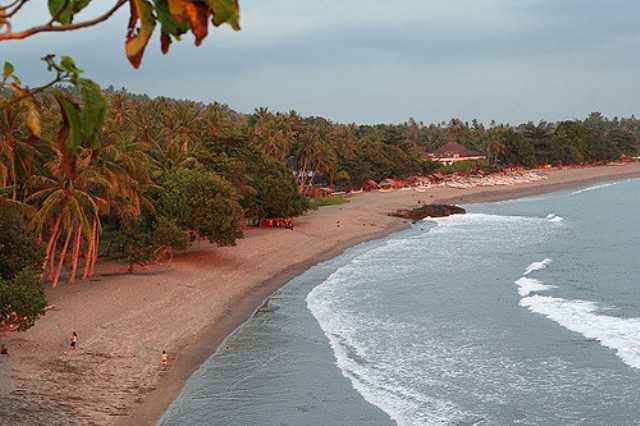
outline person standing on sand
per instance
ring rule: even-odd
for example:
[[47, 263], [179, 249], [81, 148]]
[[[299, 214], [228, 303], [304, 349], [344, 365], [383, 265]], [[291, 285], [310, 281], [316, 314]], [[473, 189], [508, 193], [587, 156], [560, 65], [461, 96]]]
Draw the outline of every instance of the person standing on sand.
[[70, 339], [70, 345], [72, 349], [76, 349], [76, 348], [78, 341], [78, 336], [76, 332], [74, 330]]
[[162, 366], [166, 366], [168, 363], [168, 355], [166, 351], [164, 349], [161, 354], [161, 364]]

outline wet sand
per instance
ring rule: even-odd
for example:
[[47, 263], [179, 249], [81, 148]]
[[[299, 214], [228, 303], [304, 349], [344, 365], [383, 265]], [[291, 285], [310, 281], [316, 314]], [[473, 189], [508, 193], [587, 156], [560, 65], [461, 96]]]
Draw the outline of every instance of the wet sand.
[[[56, 306], [27, 333], [8, 335], [9, 357], [0, 359], [0, 424], [111, 424], [134, 425], [154, 424], [181, 389], [189, 375], [210, 356], [229, 334], [249, 318], [276, 289], [315, 263], [334, 256], [351, 246], [402, 229], [408, 222], [385, 215], [399, 208], [415, 207], [419, 203], [496, 201], [640, 175], [640, 162], [621, 166], [607, 166], [546, 171], [550, 178], [537, 183], [467, 189], [435, 188], [421, 194], [413, 191], [357, 194], [349, 204], [323, 208], [297, 219], [295, 229], [248, 229], [236, 247], [217, 248], [203, 242], [178, 257], [169, 265], [160, 265], [130, 276], [123, 273], [125, 266], [110, 263], [102, 265], [96, 279], [49, 291], [49, 302]], [[68, 349], [67, 340], [73, 329], [80, 335], [79, 348], [74, 351]], [[169, 367], [161, 369], [159, 357], [164, 348], [170, 353]]]

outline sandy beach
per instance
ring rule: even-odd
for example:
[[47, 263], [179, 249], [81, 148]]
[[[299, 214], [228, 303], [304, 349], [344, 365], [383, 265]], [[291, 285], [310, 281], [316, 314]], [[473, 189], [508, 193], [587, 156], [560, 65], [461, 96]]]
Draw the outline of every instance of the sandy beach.
[[[621, 166], [604, 166], [544, 171], [549, 178], [539, 182], [506, 186], [459, 189], [440, 187], [421, 193], [410, 191], [356, 194], [348, 204], [322, 208], [297, 219], [295, 229], [246, 229], [246, 236], [235, 247], [217, 248], [205, 243], [196, 243], [190, 251], [175, 258], [171, 264], [150, 267], [133, 275], [124, 274], [125, 267], [111, 263], [102, 265], [97, 279], [48, 291], [49, 303], [54, 306], [30, 331], [5, 337], [11, 355], [0, 360], [0, 424], [111, 424], [134, 425], [154, 424], [180, 390], [191, 373], [210, 356], [229, 334], [249, 318], [277, 288], [315, 263], [334, 256], [357, 243], [376, 238], [408, 226], [408, 221], [387, 216], [392, 211], [434, 202], [462, 203], [494, 201], [548, 192], [609, 180], [640, 176], [640, 162]], [[68, 349], [68, 338], [74, 329], [79, 335], [79, 349]], [[162, 369], [159, 362], [162, 349], [169, 351], [169, 367]]]

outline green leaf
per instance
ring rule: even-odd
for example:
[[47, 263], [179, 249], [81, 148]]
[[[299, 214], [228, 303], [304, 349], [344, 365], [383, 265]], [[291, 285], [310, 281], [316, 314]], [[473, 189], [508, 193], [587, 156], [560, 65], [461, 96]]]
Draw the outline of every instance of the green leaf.
[[62, 24], [70, 24], [73, 19], [73, 10], [74, 0], [48, 0], [48, 6], [50, 14], [52, 19]]
[[238, 0], [206, 0], [207, 3], [213, 14], [213, 25], [218, 26], [227, 23], [236, 31], [240, 30], [240, 14]]
[[[137, 69], [140, 65], [144, 51], [155, 28], [156, 22], [153, 12], [153, 5], [146, 0], [131, 0], [131, 17], [129, 24], [127, 38], [125, 44], [125, 48], [126, 54], [131, 64]], [[138, 28], [138, 21], [140, 21], [140, 25]]]
[[76, 76], [83, 72], [83, 70], [78, 68], [77, 67], [74, 60], [71, 57], [67, 56], [62, 56], [61, 59], [60, 63], [60, 67], [64, 70]]
[[14, 72], [14, 65], [9, 62], [5, 62], [4, 64], [3, 71], [3, 75], [5, 78], [11, 76]]
[[54, 94], [55, 98], [59, 105], [63, 116], [63, 126], [61, 130], [60, 135], [64, 138], [64, 142], [67, 149], [73, 154], [82, 143], [82, 135], [80, 119], [80, 110], [78, 106], [67, 98], [60, 92], [55, 92]]
[[81, 128], [82, 135], [93, 148], [97, 148], [99, 141], [99, 136], [104, 122], [106, 111], [106, 100], [100, 86], [93, 81], [88, 79], [79, 79], [77, 85], [80, 90], [83, 102], [83, 109], [80, 114]]
[[73, 13], [76, 14], [78, 13], [85, 8], [90, 4], [91, 0], [75, 0], [73, 3]]

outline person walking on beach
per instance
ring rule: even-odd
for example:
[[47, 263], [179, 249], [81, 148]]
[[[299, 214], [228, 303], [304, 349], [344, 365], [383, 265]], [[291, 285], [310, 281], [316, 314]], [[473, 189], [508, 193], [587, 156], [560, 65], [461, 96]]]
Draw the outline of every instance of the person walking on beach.
[[78, 336], [76, 332], [74, 330], [70, 339], [70, 345], [72, 349], [76, 349], [76, 348], [78, 341]]
[[168, 355], [166, 351], [164, 349], [161, 354], [161, 365], [163, 366], [167, 366], [168, 362]]

